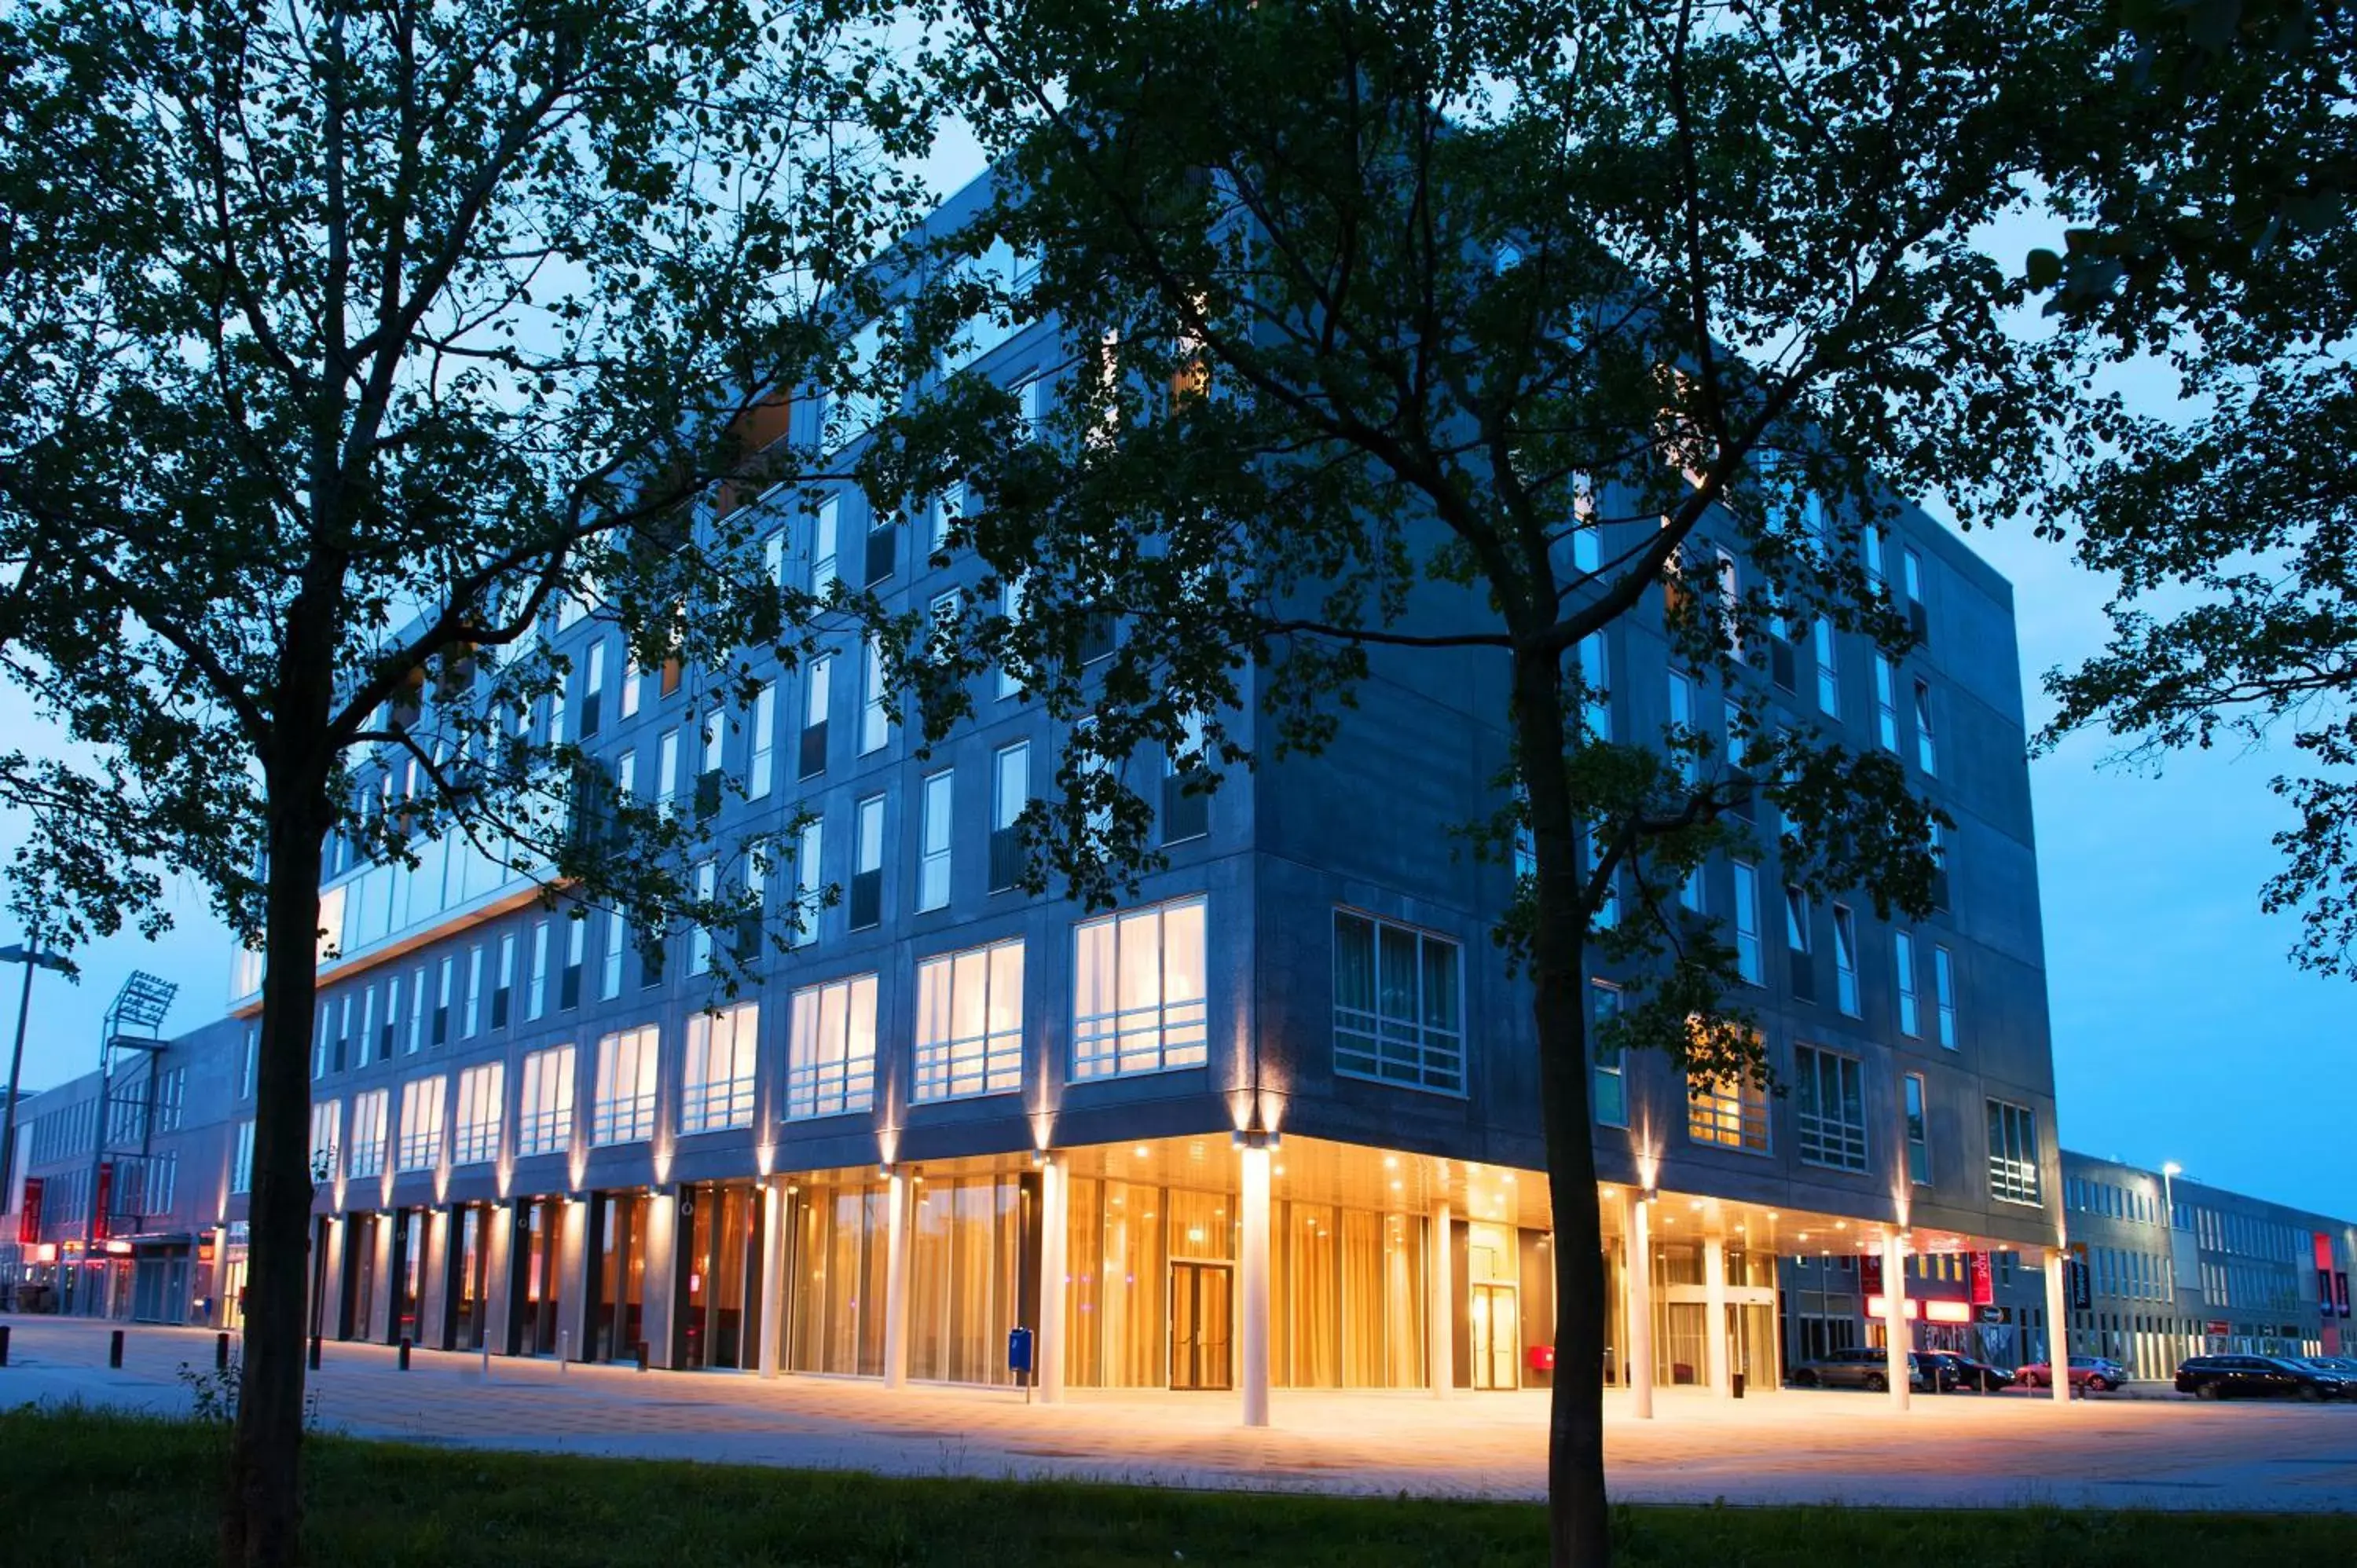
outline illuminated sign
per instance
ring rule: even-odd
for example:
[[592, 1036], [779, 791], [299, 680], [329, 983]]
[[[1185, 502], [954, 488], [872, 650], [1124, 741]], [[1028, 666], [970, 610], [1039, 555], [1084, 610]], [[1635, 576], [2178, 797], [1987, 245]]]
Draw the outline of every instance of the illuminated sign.
[[[1927, 1302], [1910, 1297], [1903, 1303], [1908, 1321], [1928, 1321], [1940, 1324], [1969, 1324], [1975, 1320], [1973, 1304], [1955, 1300], [1933, 1300]], [[1889, 1304], [1887, 1295], [1870, 1295], [1867, 1301], [1867, 1315], [1870, 1319], [1888, 1316]]]
[[30, 1246], [38, 1242], [42, 1220], [42, 1205], [45, 1178], [27, 1176], [22, 1184], [23, 1200], [20, 1212], [18, 1241], [20, 1245]]
[[1985, 1250], [1971, 1252], [1969, 1263], [1970, 1301], [1973, 1305], [1988, 1305], [1994, 1303], [1994, 1283], [1992, 1254]]

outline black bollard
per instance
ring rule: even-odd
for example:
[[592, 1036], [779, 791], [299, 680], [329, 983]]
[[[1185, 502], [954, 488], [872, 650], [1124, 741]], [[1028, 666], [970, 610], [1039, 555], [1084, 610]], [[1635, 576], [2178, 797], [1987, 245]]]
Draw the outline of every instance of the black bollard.
[[643, 1340], [636, 1341], [635, 1349], [637, 1369], [640, 1372], [648, 1371], [650, 1365], [649, 1344]]
[[9, 1326], [0, 1325], [0, 1367], [6, 1367], [8, 1360], [10, 1329]]
[[219, 1332], [216, 1337], [215, 1359], [217, 1370], [226, 1370], [229, 1363], [230, 1350], [230, 1335], [226, 1332]]
[[112, 1331], [110, 1340], [109, 1365], [112, 1369], [119, 1369], [123, 1367], [125, 1335], [124, 1330], [116, 1329]]
[[312, 1371], [318, 1371], [321, 1364], [321, 1337], [315, 1333], [310, 1341], [307, 1362], [308, 1369]]
[[404, 1336], [398, 1342], [397, 1352], [397, 1369], [405, 1372], [410, 1369], [412, 1347], [410, 1339]]

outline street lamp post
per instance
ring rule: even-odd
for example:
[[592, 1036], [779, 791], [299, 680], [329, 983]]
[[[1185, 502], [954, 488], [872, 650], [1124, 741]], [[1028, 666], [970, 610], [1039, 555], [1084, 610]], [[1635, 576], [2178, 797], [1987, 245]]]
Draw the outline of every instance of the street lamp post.
[[5, 1208], [12, 1189], [16, 1117], [23, 1053], [28, 1022], [30, 988], [35, 970], [42, 967], [65, 972], [68, 962], [59, 954], [41, 952], [38, 937], [29, 944], [14, 944], [0, 949], [0, 961], [24, 964], [18, 1017], [15, 1033], [5, 1109], [0, 1111], [0, 1208]]

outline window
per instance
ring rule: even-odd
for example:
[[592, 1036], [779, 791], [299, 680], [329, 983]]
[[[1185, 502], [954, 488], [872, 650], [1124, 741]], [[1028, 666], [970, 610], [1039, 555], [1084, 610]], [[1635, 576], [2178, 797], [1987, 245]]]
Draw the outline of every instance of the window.
[[775, 684], [766, 682], [756, 691], [751, 706], [750, 728], [745, 791], [748, 800], [762, 800], [770, 793], [774, 768]]
[[386, 1152], [388, 1091], [381, 1088], [353, 1096], [350, 1136], [346, 1152], [346, 1172], [352, 1177], [375, 1176], [383, 1172]]
[[1181, 737], [1167, 755], [1158, 817], [1163, 843], [1168, 844], [1202, 836], [1208, 833], [1209, 782], [1202, 719], [1199, 714], [1189, 713], [1183, 721]]
[[876, 1047], [877, 976], [864, 974], [799, 989], [792, 995], [787, 1082], [787, 1116], [795, 1119], [867, 1112], [872, 1105]]
[[[707, 972], [711, 967], [713, 948], [711, 926], [699, 922], [691, 931], [691, 971], [697, 973]], [[694, 868], [694, 895], [699, 905], [708, 910], [716, 896], [716, 866], [715, 862], [706, 859]]]
[[863, 702], [857, 749], [863, 757], [882, 747], [888, 737], [890, 713], [880, 641], [871, 634], [863, 643]]
[[396, 1168], [402, 1171], [430, 1170], [440, 1163], [443, 1140], [447, 1079], [441, 1074], [427, 1078], [412, 1079], [403, 1085]]
[[912, 1090], [917, 1101], [1017, 1090], [1021, 1084], [1024, 951], [1020, 938], [923, 961], [918, 967], [917, 1029]]
[[515, 976], [515, 936], [511, 933], [502, 934], [500, 941], [498, 980], [491, 997], [490, 1026], [495, 1029], [506, 1026], [510, 1020], [512, 993]]
[[468, 978], [465, 1003], [463, 1037], [472, 1037], [479, 1032], [479, 1006], [484, 953], [480, 943], [469, 947]]
[[855, 864], [849, 889], [847, 918], [848, 929], [855, 930], [869, 929], [880, 923], [882, 870], [886, 797], [879, 793], [860, 800], [855, 811]]
[[457, 1117], [452, 1155], [454, 1165], [481, 1164], [497, 1158], [503, 1101], [504, 1063], [493, 1062], [464, 1069], [458, 1076]]
[[686, 1028], [685, 1068], [681, 1093], [678, 1132], [686, 1134], [751, 1126], [753, 1121], [759, 1004], [748, 1001], [713, 1014], [699, 1012], [689, 1017]]
[[1619, 1015], [1622, 999], [1620, 989], [1603, 981], [1591, 982], [1591, 1009], [1590, 1026], [1593, 1069], [1591, 1092], [1594, 1119], [1598, 1125], [1623, 1127], [1628, 1125], [1627, 1099], [1622, 1049], [1603, 1042], [1602, 1035], [1606, 1024]]
[[725, 757], [726, 714], [716, 707], [703, 720], [701, 764], [694, 786], [694, 808], [699, 818], [709, 818], [719, 811]]
[[943, 770], [924, 779], [920, 800], [920, 839], [916, 908], [920, 912], [945, 908], [950, 898], [953, 779], [953, 770]]
[[[1011, 654], [1003, 652], [996, 677], [996, 691], [999, 698], [1004, 699], [1018, 695], [1026, 688], [1020, 670]], [[1019, 578], [1010, 578], [1003, 584], [1001, 591], [1001, 614], [1011, 628], [1020, 623], [1023, 607], [1023, 585]]]
[[376, 990], [372, 984], [362, 987], [362, 1019], [360, 1036], [360, 1051], [358, 1056], [349, 1058], [354, 1066], [363, 1065], [368, 1061], [371, 1037], [375, 1031], [376, 1004]]
[[1605, 634], [1599, 631], [1582, 639], [1578, 646], [1579, 673], [1582, 686], [1583, 721], [1587, 737], [1599, 743], [1611, 739], [1608, 645]]
[[565, 955], [559, 977], [558, 1005], [561, 1010], [577, 1007], [581, 997], [581, 982], [586, 952], [587, 929], [586, 918], [578, 914], [569, 914], [565, 922]]
[[309, 1150], [309, 1167], [317, 1179], [325, 1180], [333, 1177], [339, 1156], [341, 1112], [340, 1101], [331, 1099], [313, 1103], [311, 1115]]
[[591, 1143], [599, 1145], [647, 1140], [653, 1135], [660, 1033], [651, 1025], [604, 1036], [598, 1043], [596, 1080], [593, 1092]]
[[1915, 1185], [1929, 1185], [1932, 1179], [1929, 1155], [1925, 1080], [1920, 1074], [1908, 1074], [1903, 1077], [1904, 1119], [1908, 1168], [1910, 1180]]
[[621, 988], [622, 961], [626, 923], [621, 915], [618, 912], [607, 915], [601, 961], [599, 997], [604, 1000], [612, 1000], [618, 996]]
[[832, 656], [821, 656], [811, 660], [806, 672], [804, 718], [799, 744], [798, 776], [806, 779], [823, 771], [826, 763], [827, 719], [831, 689]]
[[1884, 542], [1883, 531], [1878, 527], [1869, 524], [1861, 530], [1860, 549], [1863, 570], [1870, 586], [1878, 592], [1885, 586]]
[[253, 1160], [254, 1122], [250, 1119], [239, 1122], [230, 1177], [230, 1190], [231, 1194], [245, 1194], [250, 1192]]
[[1917, 984], [1917, 970], [1913, 939], [1908, 931], [1894, 931], [1893, 936], [1899, 1011], [1899, 1026], [1902, 1035], [1915, 1038], [1921, 1035]]
[[1458, 944], [1447, 939], [1339, 908], [1335, 914], [1334, 1026], [1336, 1071], [1443, 1092], [1462, 1093], [1465, 1084]]
[[522, 1067], [517, 1150], [518, 1157], [565, 1152], [573, 1136], [576, 1048], [566, 1044], [526, 1055]]
[[1026, 866], [1018, 819], [1029, 801], [1028, 779], [1028, 744], [1019, 743], [998, 749], [994, 757], [994, 792], [992, 827], [988, 846], [989, 891], [994, 893], [1014, 888], [1022, 878]]
[[[245, 1036], [245, 1047], [238, 1096], [241, 1100], [253, 1097], [258, 1062], [258, 1027], [248, 1027]], [[446, 972], [448, 961], [445, 959]]]
[[531, 961], [527, 995], [526, 1016], [528, 1020], [538, 1020], [545, 1011], [550, 935], [548, 921], [535, 921], [533, 932]]
[[1687, 1133], [1691, 1142], [1754, 1153], [1767, 1153], [1770, 1147], [1765, 1089], [1744, 1074], [1725, 1079], [1698, 1077], [1689, 1079]]
[[1873, 660], [1877, 708], [1878, 739], [1883, 748], [1895, 753], [1899, 750], [1898, 717], [1895, 693], [1895, 672], [1889, 660], [1878, 651]]
[[822, 602], [830, 596], [839, 578], [838, 555], [840, 509], [838, 499], [831, 497], [820, 501], [813, 524], [813, 564], [810, 592]]
[[1923, 599], [1923, 573], [1920, 554], [1911, 547], [1904, 547], [1902, 553], [1903, 585], [1910, 628], [1919, 641], [1926, 638], [1928, 628]]
[[1838, 718], [1841, 709], [1834, 626], [1830, 618], [1821, 617], [1815, 620], [1813, 628], [1813, 645], [1815, 657], [1817, 704], [1824, 714]]
[[1843, 1170], [1862, 1171], [1867, 1168], [1867, 1152], [1862, 1086], [1862, 1065], [1856, 1058], [1802, 1045], [1794, 1049], [1795, 1127], [1800, 1158], [1805, 1163]]
[[1678, 895], [1678, 902], [1682, 908], [1697, 914], [1705, 911], [1705, 867], [1696, 865], [1681, 883]]
[[1083, 921], [1076, 927], [1072, 1073], [1076, 1079], [1201, 1066], [1207, 1061], [1207, 998], [1205, 952], [1205, 901], [1197, 897]]
[[1958, 1038], [1956, 993], [1951, 953], [1945, 946], [1936, 944], [1933, 950], [1935, 990], [1939, 1044], [1953, 1050], [1957, 1047]]
[[1991, 1196], [2004, 1200], [2032, 1205], [2040, 1204], [2040, 1165], [2034, 1113], [2027, 1108], [1993, 1099], [1986, 1101], [1988, 1125], [1988, 1154]]
[[1668, 676], [1668, 713], [1674, 759], [1681, 781], [1691, 787], [1698, 777], [1698, 760], [1689, 746], [1695, 724], [1692, 682], [1683, 674], [1673, 673]]
[[1926, 682], [1919, 679], [1913, 682], [1913, 702], [1919, 768], [1927, 775], [1937, 775], [1937, 749], [1932, 711], [1931, 688]]
[[404, 1048], [404, 1054], [416, 1054], [422, 1047], [424, 1041], [424, 1021], [427, 1007], [428, 987], [427, 969], [421, 965], [413, 972]]
[[1838, 1004], [1842, 1013], [1854, 1017], [1862, 1016], [1857, 963], [1857, 944], [1854, 915], [1847, 907], [1837, 903], [1833, 906], [1833, 918]]
[[964, 510], [963, 488], [960, 487], [956, 491], [945, 493], [934, 499], [928, 510], [931, 522], [928, 549], [932, 555], [939, 556], [950, 549], [952, 530]]
[[1752, 985], [1765, 984], [1758, 896], [1758, 875], [1753, 865], [1738, 860], [1733, 865], [1738, 967], [1742, 979]]
[[601, 712], [607, 648], [601, 639], [592, 644], [587, 651], [580, 714], [579, 733], [584, 741], [596, 735], [601, 726]]
[[622, 718], [633, 717], [639, 712], [642, 674], [625, 643], [619, 690], [619, 711]]
[[794, 857], [796, 883], [796, 905], [793, 912], [794, 929], [791, 945], [806, 945], [817, 940], [823, 886], [821, 869], [823, 845], [823, 821], [813, 820], [803, 826]]

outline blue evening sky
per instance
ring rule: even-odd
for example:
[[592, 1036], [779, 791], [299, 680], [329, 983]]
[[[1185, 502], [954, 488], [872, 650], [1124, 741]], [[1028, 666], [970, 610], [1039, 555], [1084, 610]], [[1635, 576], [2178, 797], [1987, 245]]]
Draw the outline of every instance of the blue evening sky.
[[[2100, 736], [2082, 736], [2031, 764], [2061, 1137], [2066, 1147], [2155, 1167], [2171, 1158], [2200, 1180], [2348, 1218], [2357, 1213], [2341, 1147], [2357, 1108], [2357, 1062], [2347, 1021], [2357, 986], [2301, 972], [2285, 956], [2298, 933], [2295, 919], [2261, 914], [2257, 888], [2278, 864], [2268, 837], [2290, 817], [2266, 786], [2288, 760], [2282, 752], [2174, 756], [2157, 777], [2103, 767], [2109, 747]], [[142, 967], [181, 986], [169, 1027], [175, 1034], [220, 1016], [227, 995], [231, 944], [199, 891], [176, 886], [167, 897], [178, 927], [153, 945], [128, 932], [86, 951], [79, 986], [45, 972], [37, 978], [24, 1079], [34, 1090], [94, 1068], [101, 1015], [128, 971]], [[2101, 647], [2104, 586], [2073, 564], [2065, 550], [2017, 527], [1974, 532], [1966, 542], [2014, 582], [2025, 687], [2033, 728], [2051, 708], [2039, 690], [2039, 675]], [[21, 693], [0, 688], [0, 744], [36, 749], [57, 741], [35, 724]], [[979, 166], [962, 140], [933, 160], [937, 188], [952, 190]], [[0, 972], [0, 1020], [14, 1025], [16, 972]], [[0, 815], [0, 851], [23, 843], [24, 823]], [[2026, 229], [1996, 242], [2017, 264]], [[2141, 378], [2133, 392], [2165, 398], [2158, 378]]]

